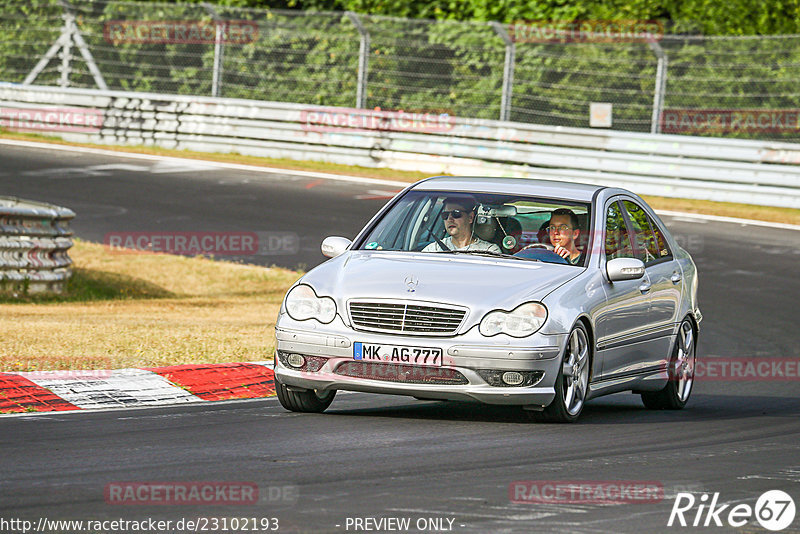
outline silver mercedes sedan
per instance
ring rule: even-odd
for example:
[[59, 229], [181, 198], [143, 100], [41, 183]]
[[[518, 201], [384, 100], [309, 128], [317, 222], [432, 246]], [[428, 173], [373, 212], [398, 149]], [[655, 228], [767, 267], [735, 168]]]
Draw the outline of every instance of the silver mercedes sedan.
[[638, 196], [626, 190], [593, 185], [516, 178], [434, 177], [407, 187], [383, 207], [353, 240], [330, 236], [322, 242], [323, 255], [332, 258], [304, 275], [286, 294], [276, 324], [275, 380], [278, 399], [286, 409], [299, 412], [322, 412], [331, 404], [337, 390], [406, 395], [422, 400], [460, 400], [523, 407], [535, 420], [575, 422], [589, 399], [626, 390], [640, 394], [646, 408], [679, 409], [686, 405], [693, 385], [696, 343], [701, 315], [697, 301], [697, 271], [691, 256], [681, 248], [652, 209]]

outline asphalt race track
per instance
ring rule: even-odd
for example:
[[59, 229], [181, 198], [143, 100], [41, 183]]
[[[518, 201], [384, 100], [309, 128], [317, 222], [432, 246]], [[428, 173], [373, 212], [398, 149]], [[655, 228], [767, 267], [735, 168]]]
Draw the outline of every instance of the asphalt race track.
[[[729, 509], [740, 503], [753, 508], [764, 491], [782, 489], [800, 506], [800, 378], [697, 382], [688, 409], [678, 412], [645, 411], [637, 395], [619, 394], [589, 402], [578, 425], [530, 424], [519, 410], [456, 403], [424, 402], [402, 397], [340, 394], [325, 415], [287, 414], [275, 398], [177, 407], [0, 417], [0, 518], [99, 520], [189, 519], [278, 518], [279, 532], [739, 532], [768, 532], [753, 519], [737, 529], [727, 523]], [[72, 208], [78, 215], [73, 226], [78, 237], [100, 242], [113, 232], [164, 231], [267, 232], [297, 234], [297, 247], [234, 259], [290, 267], [320, 264], [319, 242], [326, 235], [352, 236], [397, 187], [215, 168], [201, 162], [189, 165], [0, 145], [0, 194], [43, 200]], [[704, 315], [698, 350], [699, 358], [755, 357], [798, 360], [799, 231], [665, 217], [665, 222], [694, 256], [700, 272], [700, 304]], [[104, 492], [111, 484], [128, 482], [235, 481], [258, 485], [259, 503], [247, 505], [115, 505], [107, 502]], [[646, 502], [511, 503], [509, 488], [514, 481], [642, 481], [662, 486], [664, 497]], [[677, 493], [692, 492], [698, 503], [684, 515], [691, 526], [704, 494], [730, 506], [720, 516], [722, 527], [667, 527]], [[395, 523], [376, 523], [382, 518], [408, 518], [411, 527], [397, 531]], [[783, 532], [800, 532], [800, 512]]]

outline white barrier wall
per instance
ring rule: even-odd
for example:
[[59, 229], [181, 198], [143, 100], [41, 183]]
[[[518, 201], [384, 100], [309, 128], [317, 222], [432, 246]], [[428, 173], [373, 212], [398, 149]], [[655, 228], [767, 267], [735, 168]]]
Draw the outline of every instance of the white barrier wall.
[[421, 171], [433, 174], [522, 176], [618, 186], [643, 194], [800, 208], [800, 144], [675, 135], [643, 134], [604, 130], [569, 128], [463, 118], [442, 115], [324, 107], [272, 102], [0, 84], [0, 120], [3, 128], [44, 132], [67, 140], [115, 145], [152, 145], [169, 148], [307, 160]]

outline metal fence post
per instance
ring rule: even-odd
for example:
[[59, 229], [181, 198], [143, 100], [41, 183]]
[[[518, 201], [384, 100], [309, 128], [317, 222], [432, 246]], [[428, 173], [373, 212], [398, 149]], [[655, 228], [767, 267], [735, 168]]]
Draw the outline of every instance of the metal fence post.
[[498, 35], [504, 41], [505, 47], [505, 54], [503, 80], [500, 109], [500, 121], [506, 121], [510, 120], [510, 111], [513, 89], [513, 83], [515, 63], [515, 43], [504, 26], [500, 23], [496, 21], [491, 21], [490, 24]]
[[64, 30], [68, 37], [68, 38], [64, 40], [61, 52], [60, 81], [59, 83], [60, 87], [68, 87], [71, 70], [71, 65], [72, 55], [71, 50], [73, 42], [73, 33], [75, 29], [74, 24], [74, 18], [71, 13], [67, 12], [64, 14], [65, 24]]
[[223, 56], [224, 50], [223, 46], [224, 32], [224, 24], [214, 7], [206, 1], [202, 4], [211, 15], [215, 22], [216, 29], [212, 78], [211, 97], [219, 97], [221, 92], [223, 69]]
[[351, 11], [345, 13], [355, 26], [360, 35], [359, 57], [358, 68], [356, 103], [356, 108], [366, 108], [367, 83], [368, 75], [368, 62], [370, 43], [370, 36], [357, 14]]
[[654, 93], [653, 108], [651, 122], [651, 134], [661, 133], [661, 117], [663, 112], [665, 96], [667, 75], [668, 57], [656, 40], [652, 40], [649, 44], [657, 58], [657, 66]]

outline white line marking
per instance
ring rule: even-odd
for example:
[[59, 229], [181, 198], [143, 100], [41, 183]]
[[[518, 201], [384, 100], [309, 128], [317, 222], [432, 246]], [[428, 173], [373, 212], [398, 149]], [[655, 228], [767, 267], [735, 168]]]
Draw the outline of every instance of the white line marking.
[[691, 219], [686, 217], [680, 216], [672, 216], [673, 221], [691, 223], [693, 223], [708, 224], [709, 220], [701, 220]]
[[178, 164], [171, 162], [158, 161], [148, 170], [153, 174], [180, 173], [185, 172], [207, 171], [215, 170], [215, 168], [202, 160], [193, 160], [189, 162]]
[[[368, 178], [300, 170], [283, 169], [194, 159], [114, 151], [109, 149], [101, 149], [6, 139], [0, 139], [0, 145], [5, 145], [32, 148], [58, 150], [153, 161], [167, 162], [177, 165], [188, 165], [200, 161], [212, 168], [240, 170], [270, 174], [286, 174], [331, 180], [377, 185], [406, 187], [412, 184], [407, 182]], [[761, 226], [793, 230], [800, 230], [800, 225], [796, 225], [738, 218], [661, 210], [655, 210], [658, 214], [673, 217], [681, 217], [693, 220], [702, 220], [744, 225]]]

